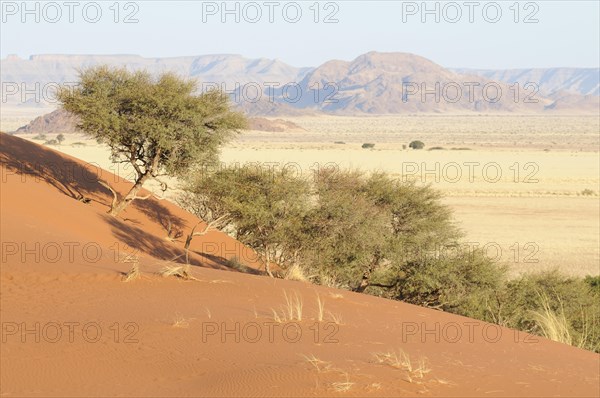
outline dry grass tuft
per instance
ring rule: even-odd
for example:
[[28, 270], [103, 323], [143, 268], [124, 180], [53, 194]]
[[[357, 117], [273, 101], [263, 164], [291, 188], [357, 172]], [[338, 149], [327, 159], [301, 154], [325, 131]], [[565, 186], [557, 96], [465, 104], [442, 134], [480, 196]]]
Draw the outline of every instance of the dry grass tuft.
[[411, 383], [420, 383], [426, 374], [430, 373], [431, 369], [427, 365], [426, 361], [423, 357], [415, 363], [412, 362], [408, 354], [401, 350], [398, 352], [393, 351], [384, 353], [375, 353], [374, 355], [377, 363], [384, 364], [406, 372], [406, 380]]
[[188, 320], [187, 320], [180, 314], [176, 314], [175, 318], [173, 322], [172, 326], [176, 328], [188, 328], [189, 326], [189, 320], [193, 319], [191, 318]]
[[314, 366], [319, 373], [326, 371], [331, 370], [331, 363], [319, 359], [313, 355], [308, 356], [304, 355], [303, 354], [304, 359], [313, 366]]
[[561, 311], [558, 313], [554, 311], [550, 308], [549, 299], [546, 295], [541, 296], [542, 308], [540, 311], [533, 311], [533, 317], [545, 337], [551, 340], [571, 345], [573, 344], [573, 339], [570, 333], [568, 321], [567, 320], [562, 309], [562, 302], [561, 305]]
[[273, 320], [278, 323], [284, 323], [287, 321], [284, 315], [282, 317], [275, 309], [271, 309], [273, 316]]
[[180, 278], [186, 280], [199, 280], [191, 275], [191, 271], [189, 265], [184, 265], [182, 266], [168, 266], [164, 267], [160, 274], [161, 276], [166, 277], [175, 277]]
[[376, 390], [380, 390], [382, 388], [382, 384], [380, 383], [372, 383], [368, 386], [368, 390], [371, 391]]
[[304, 270], [300, 265], [296, 264], [294, 264], [287, 270], [284, 276], [284, 279], [289, 280], [305, 282], [310, 282], [310, 278], [306, 275]]
[[303, 303], [301, 299], [296, 292], [292, 295], [288, 295], [286, 291], [284, 291], [285, 305], [281, 307], [280, 311], [271, 308], [273, 314], [273, 318], [275, 322], [282, 323], [290, 321], [302, 321], [303, 309]]
[[339, 314], [335, 314], [331, 312], [328, 312], [329, 317], [333, 323], [334, 322], [337, 325], [343, 325], [343, 321], [341, 315]]
[[321, 300], [320, 296], [317, 293], [317, 304], [318, 308], [317, 319], [319, 322], [322, 322], [324, 318], [324, 310], [325, 302]]
[[350, 390], [354, 385], [356, 383], [349, 381], [349, 376], [347, 372], [343, 372], [344, 378], [345, 376], [345, 381], [337, 382], [332, 383], [331, 386], [334, 392], [346, 392]]
[[320, 279], [320, 284], [328, 287], [342, 290], [348, 288], [348, 286], [337, 280], [335, 277], [327, 275], [322, 275], [318, 278]]
[[140, 260], [136, 259], [133, 261], [133, 265], [131, 269], [126, 273], [122, 276], [122, 282], [128, 282], [139, 279], [141, 276], [141, 274], [139, 265], [139, 261]]

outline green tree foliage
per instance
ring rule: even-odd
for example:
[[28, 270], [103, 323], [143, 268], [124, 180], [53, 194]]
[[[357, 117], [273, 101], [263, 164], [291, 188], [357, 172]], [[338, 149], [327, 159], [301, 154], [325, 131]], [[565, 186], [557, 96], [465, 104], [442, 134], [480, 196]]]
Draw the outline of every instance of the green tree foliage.
[[490, 307], [491, 321], [501, 325], [539, 335], [544, 335], [541, 324], [536, 318], [535, 313], [544, 310], [544, 304], [548, 305], [550, 311], [562, 319], [571, 337], [571, 344], [598, 352], [600, 347], [600, 293], [597, 286], [592, 281], [598, 281], [598, 277], [575, 278], [562, 275], [556, 270], [537, 273], [527, 274], [515, 279], [508, 281], [502, 290], [498, 291], [496, 300], [492, 302]]
[[197, 215], [207, 221], [226, 219], [236, 239], [255, 250], [262, 258], [268, 274], [272, 276], [271, 264], [276, 263], [282, 267], [292, 266], [298, 259], [298, 255], [304, 242], [301, 238], [304, 218], [308, 207], [308, 186], [305, 180], [295, 177], [292, 170], [275, 170], [256, 167], [245, 167], [241, 168], [222, 168], [215, 172], [206, 173], [202, 172], [192, 174], [188, 179], [186, 194], [182, 200], [183, 205]]
[[132, 201], [141, 198], [136, 195], [147, 181], [164, 175], [175, 176], [182, 175], [194, 164], [214, 160], [221, 145], [246, 125], [245, 116], [231, 110], [228, 97], [221, 92], [211, 91], [196, 97], [196, 85], [194, 81], [182, 79], [171, 73], [166, 73], [154, 78], [147, 72], [134, 72], [102, 66], [84, 70], [80, 74], [80, 84], [74, 89], [66, 88], [60, 91], [58, 97], [64, 109], [77, 116], [79, 120], [78, 127], [99, 142], [109, 145], [114, 162], [130, 164], [135, 171], [135, 184], [123, 198], [107, 184], [103, 182], [113, 193], [114, 197], [109, 214], [116, 216]]
[[367, 191], [367, 182], [362, 173], [355, 171], [342, 171], [325, 169], [317, 173], [313, 187], [313, 204], [306, 219], [304, 240], [308, 241], [301, 254], [303, 263], [310, 271], [323, 277], [332, 278], [356, 291], [364, 291], [369, 283], [370, 275], [384, 260], [389, 231], [387, 223], [388, 216], [382, 209], [375, 206]]
[[527, 275], [516, 279], [509, 279], [506, 266], [490, 259], [481, 251], [462, 241], [463, 235], [453, 222], [450, 210], [442, 204], [440, 194], [430, 187], [396, 180], [383, 173], [365, 174], [357, 171], [319, 170], [311, 182], [281, 170], [264, 170], [248, 168], [240, 168], [194, 173], [188, 182], [187, 207], [200, 217], [208, 221], [227, 218], [228, 226], [236, 238], [259, 252], [266, 263], [270, 275], [273, 263], [284, 268], [299, 264], [315, 281], [324, 284], [335, 281], [336, 285], [352, 290], [446, 311], [540, 335], [548, 334], [546, 329], [557, 326], [541, 323], [539, 315], [548, 309], [563, 324], [571, 344], [596, 351], [600, 350], [600, 280], [597, 276], [584, 279], [568, 278], [554, 272]]
[[486, 319], [488, 309], [486, 304], [495, 299], [495, 292], [502, 288], [506, 273], [505, 268], [496, 264], [477, 250], [471, 251], [463, 248], [449, 255], [440, 255], [422, 254], [422, 258], [395, 262], [390, 268], [376, 277], [387, 281], [387, 289], [381, 295], [418, 305], [439, 309], [478, 319]]

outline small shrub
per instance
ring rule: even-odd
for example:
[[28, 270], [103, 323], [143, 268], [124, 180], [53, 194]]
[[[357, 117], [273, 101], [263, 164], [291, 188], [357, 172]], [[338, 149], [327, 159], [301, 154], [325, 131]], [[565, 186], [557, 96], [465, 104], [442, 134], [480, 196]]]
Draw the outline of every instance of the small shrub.
[[49, 140], [45, 142], [44, 141], [44, 145], [57, 145], [60, 143], [55, 139], [51, 139], [53, 140]]
[[413, 141], [409, 144], [409, 148], [414, 149], [422, 149], [426, 146], [425, 145], [422, 141], [416, 140], [414, 141]]
[[584, 189], [581, 193], [582, 196], [594, 196], [595, 194], [595, 192], [593, 190], [589, 189]]
[[600, 276], [593, 276], [593, 277], [589, 275], [585, 277], [584, 282], [589, 285], [589, 286], [594, 294], [600, 294]]
[[343, 141], [336, 141], [333, 143], [337, 144], [341, 144], [342, 145], [346, 143]]
[[363, 149], [370, 149], [374, 148], [375, 144], [373, 143], [363, 143], [362, 146]]
[[429, 151], [440, 150], [445, 150], [445, 148], [440, 146], [435, 146], [437, 147], [432, 147], [428, 149]]
[[44, 134], [39, 134], [35, 136], [31, 139], [36, 140], [46, 140], [46, 135]]
[[78, 146], [76, 147], [82, 146], [86, 146], [87, 144], [83, 142], [75, 142], [70, 145], [72, 146]]
[[65, 140], [65, 136], [62, 134], [58, 134], [56, 138], [56, 140], [60, 145]]

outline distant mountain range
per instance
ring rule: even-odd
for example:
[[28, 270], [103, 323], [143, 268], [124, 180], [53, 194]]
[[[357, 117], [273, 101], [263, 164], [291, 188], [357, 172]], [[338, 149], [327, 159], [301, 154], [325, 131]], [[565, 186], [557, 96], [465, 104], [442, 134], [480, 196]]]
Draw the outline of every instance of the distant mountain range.
[[522, 86], [528, 82], [533, 82], [539, 85], [540, 92], [546, 94], [551, 94], [562, 91], [575, 94], [600, 96], [600, 68], [542, 68], [522, 69], [490, 70], [469, 69], [464, 68], [460, 69], [451, 69], [457, 73], [466, 74], [473, 74], [484, 77], [491, 80], [501, 81], [509, 83], [519, 82]]
[[600, 105], [600, 70], [596, 68], [563, 68], [498, 70], [448, 69], [415, 54], [370, 52], [350, 61], [331, 60], [316, 68], [291, 66], [281, 61], [263, 58], [248, 59], [238, 55], [213, 55], [167, 58], [145, 58], [135, 55], [35, 55], [26, 60], [11, 56], [1, 60], [0, 76], [2, 83], [3, 104], [24, 107], [45, 105], [44, 99], [53, 100], [52, 89], [57, 84], [71, 84], [76, 82], [78, 69], [101, 64], [124, 66], [133, 70], [145, 69], [152, 73], [170, 71], [198, 80], [200, 90], [218, 87], [229, 91], [235, 103], [250, 114], [270, 116], [327, 112], [337, 114], [397, 114], [459, 112], [493, 113], [498, 112], [523, 113], [553, 112], [586, 113], [598, 112]]
[[[58, 109], [38, 117], [11, 133], [22, 134], [41, 134], [78, 133], [77, 125], [78, 119], [63, 109]], [[260, 117], [250, 117], [248, 120], [248, 129], [257, 131], [276, 132], [301, 131], [305, 131], [302, 127], [290, 121], [279, 119], [272, 120]]]

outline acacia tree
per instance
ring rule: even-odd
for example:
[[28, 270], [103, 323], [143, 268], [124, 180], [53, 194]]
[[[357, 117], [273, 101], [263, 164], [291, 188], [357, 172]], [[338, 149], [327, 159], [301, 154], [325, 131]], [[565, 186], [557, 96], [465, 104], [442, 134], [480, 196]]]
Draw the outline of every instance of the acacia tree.
[[315, 174], [313, 202], [306, 223], [308, 231], [306, 238], [311, 244], [301, 254], [304, 265], [311, 271], [323, 277], [333, 278], [340, 283], [355, 291], [362, 292], [369, 286], [370, 274], [385, 261], [385, 248], [389, 233], [387, 214], [376, 206], [366, 191], [367, 186], [363, 173], [356, 171], [322, 169]]
[[[229, 226], [235, 238], [256, 251], [264, 262], [267, 275], [272, 276], [271, 264], [277, 264], [284, 268], [294, 263], [298, 258], [302, 243], [302, 239], [297, 239], [303, 226], [302, 221], [308, 209], [309, 186], [305, 180], [296, 176], [289, 170], [270, 170], [254, 167], [223, 168], [216, 171], [192, 173], [188, 178], [186, 191], [180, 203], [208, 223], [207, 227], [215, 224], [221, 227]], [[195, 235], [193, 231], [189, 238]]]
[[421, 266], [424, 255], [431, 257], [441, 247], [455, 245], [461, 235], [459, 230], [454, 226], [449, 209], [441, 203], [439, 193], [427, 186], [418, 186], [411, 182], [401, 182], [384, 173], [374, 173], [368, 176], [358, 171], [324, 170], [318, 174], [315, 182], [314, 203], [307, 218], [308, 238], [313, 251], [303, 251], [301, 259], [308, 268], [326, 277], [332, 278], [358, 292], [369, 292], [396, 298], [398, 289], [407, 280], [404, 276]]
[[156, 179], [161, 183], [162, 190], [166, 190], [166, 184], [160, 180], [160, 176], [181, 176], [193, 165], [215, 159], [220, 146], [246, 125], [246, 119], [242, 114], [231, 110], [229, 98], [221, 91], [212, 91], [196, 96], [196, 82], [179, 77], [169, 72], [154, 78], [146, 71], [131, 72], [123, 68], [112, 68], [101, 66], [83, 70], [80, 74], [80, 84], [74, 89], [65, 88], [59, 91], [58, 97], [64, 109], [78, 117], [78, 128], [101, 143], [107, 144], [111, 150], [112, 161], [131, 165], [135, 172], [135, 181], [128, 193], [122, 196], [106, 182], [98, 181], [113, 192], [113, 199], [109, 213], [115, 217], [134, 200], [149, 198], [136, 196], [147, 180]]

